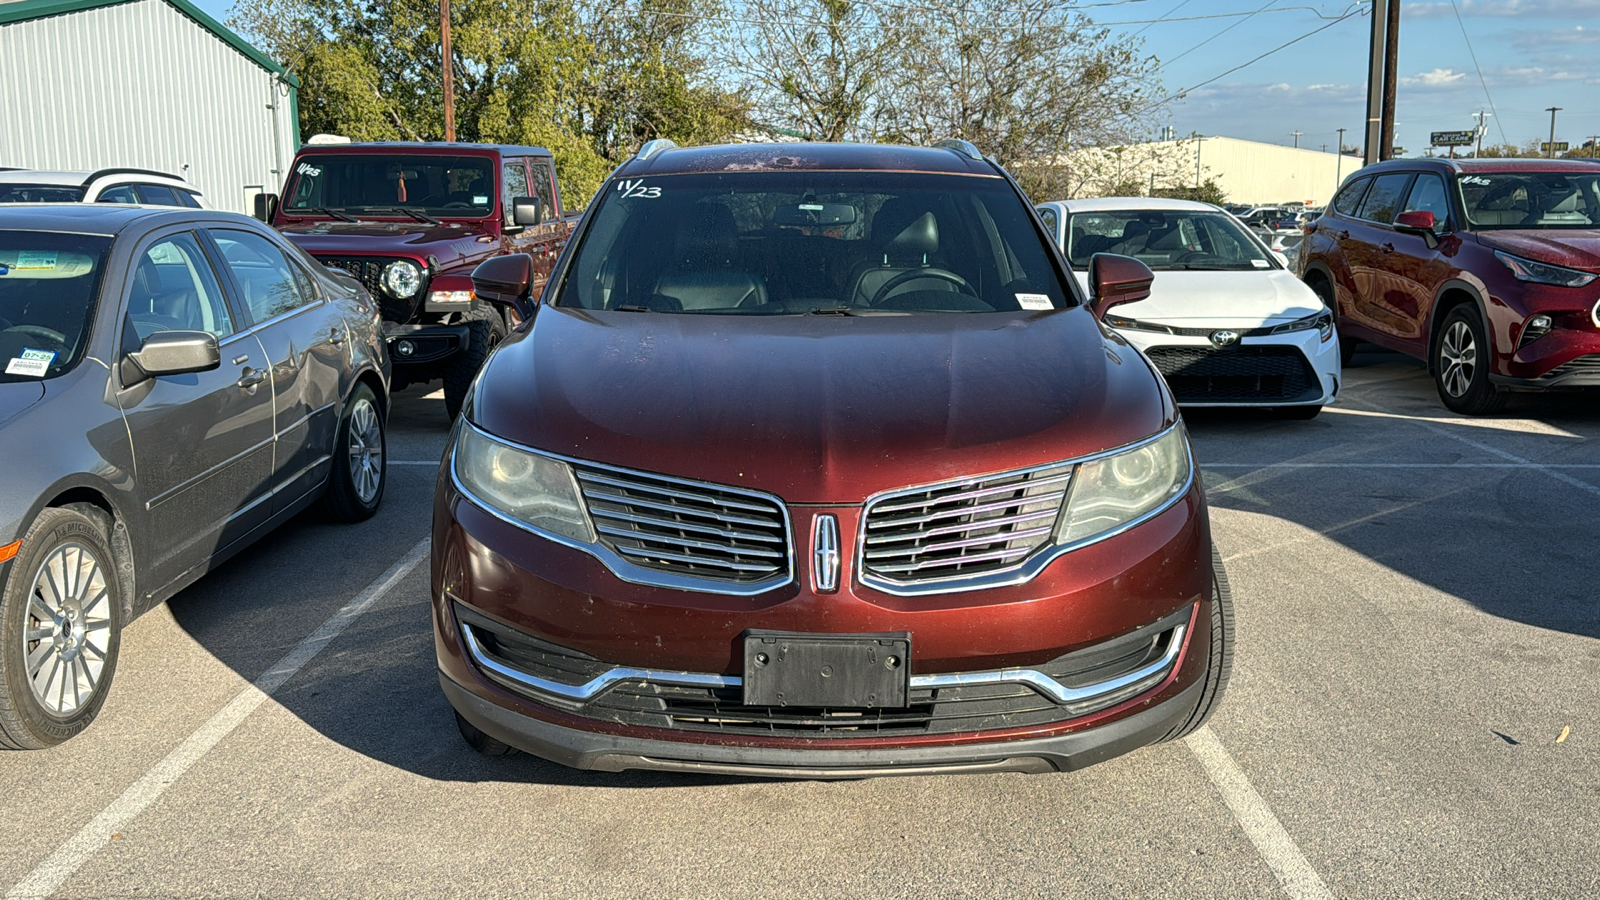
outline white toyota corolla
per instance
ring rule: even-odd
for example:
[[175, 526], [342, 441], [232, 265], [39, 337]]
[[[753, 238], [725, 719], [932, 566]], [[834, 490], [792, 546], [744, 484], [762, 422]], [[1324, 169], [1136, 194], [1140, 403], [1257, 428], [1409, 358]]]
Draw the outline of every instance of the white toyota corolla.
[[1114, 307], [1104, 321], [1141, 350], [1164, 375], [1176, 400], [1183, 406], [1258, 406], [1287, 418], [1310, 419], [1337, 396], [1341, 378], [1340, 357], [1331, 310], [1257, 238], [1221, 208], [1199, 202], [1145, 198], [1104, 198], [1043, 203], [1036, 208], [1083, 285], [1091, 257], [1098, 253], [1115, 253], [1139, 259], [1157, 273], [1149, 298]]

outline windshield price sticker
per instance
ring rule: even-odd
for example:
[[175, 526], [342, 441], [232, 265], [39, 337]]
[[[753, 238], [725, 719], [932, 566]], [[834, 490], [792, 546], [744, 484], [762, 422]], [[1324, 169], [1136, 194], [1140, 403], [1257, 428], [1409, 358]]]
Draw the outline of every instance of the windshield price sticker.
[[24, 348], [21, 355], [9, 361], [4, 373], [11, 375], [24, 375], [34, 377], [44, 377], [57, 355], [56, 351], [52, 351]]
[[654, 186], [645, 186], [642, 181], [635, 180], [631, 181], [619, 181], [616, 189], [622, 194], [623, 198], [657, 198], [661, 196], [661, 188]]
[[54, 252], [34, 251], [19, 251], [17, 261], [11, 268], [19, 270], [32, 269], [55, 269], [58, 255]]
[[1049, 310], [1054, 307], [1049, 295], [1033, 293], [1016, 293], [1015, 297], [1022, 310], [1036, 311]]
[[1269, 268], [1270, 265], [1268, 261], [1260, 259], [1252, 259], [1251, 264], [1256, 268]]
[[303, 162], [296, 167], [296, 173], [312, 177], [317, 177], [321, 175], [321, 168]]

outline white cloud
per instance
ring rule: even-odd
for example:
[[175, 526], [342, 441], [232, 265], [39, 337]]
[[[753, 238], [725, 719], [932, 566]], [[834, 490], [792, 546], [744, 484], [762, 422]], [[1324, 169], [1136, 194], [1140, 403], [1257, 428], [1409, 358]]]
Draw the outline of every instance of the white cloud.
[[1600, 43], [1600, 28], [1592, 27], [1586, 28], [1582, 25], [1577, 25], [1570, 28], [1547, 30], [1525, 30], [1517, 32], [1512, 40], [1512, 46], [1521, 51], [1540, 51], [1553, 46], [1582, 46]]
[[1401, 78], [1400, 83], [1401, 87], [1437, 88], [1454, 86], [1466, 78], [1466, 72], [1459, 72], [1446, 68], [1438, 68], [1420, 73], [1415, 76]]
[[[1600, 0], [1457, 0], [1456, 6], [1463, 17], [1547, 17], [1565, 19], [1600, 18]], [[1431, 0], [1401, 6], [1404, 18], [1419, 18], [1454, 17], [1455, 13], [1450, 2]]]

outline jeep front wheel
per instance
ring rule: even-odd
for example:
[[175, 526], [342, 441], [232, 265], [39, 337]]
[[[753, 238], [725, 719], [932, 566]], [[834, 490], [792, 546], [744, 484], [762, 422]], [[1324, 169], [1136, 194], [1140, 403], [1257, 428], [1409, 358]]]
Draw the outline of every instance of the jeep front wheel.
[[465, 346], [447, 362], [444, 374], [444, 391], [447, 414], [452, 421], [459, 415], [473, 380], [490, 353], [507, 334], [504, 318], [497, 309], [491, 308], [477, 314], [466, 323], [469, 329], [469, 338]]

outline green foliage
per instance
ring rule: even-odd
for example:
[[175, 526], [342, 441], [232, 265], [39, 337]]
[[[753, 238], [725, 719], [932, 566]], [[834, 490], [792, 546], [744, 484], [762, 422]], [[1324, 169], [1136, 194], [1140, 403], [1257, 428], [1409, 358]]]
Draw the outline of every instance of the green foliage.
[[1213, 178], [1207, 178], [1201, 185], [1197, 186], [1158, 188], [1153, 192], [1153, 196], [1171, 199], [1189, 200], [1209, 203], [1219, 206], [1223, 206], [1228, 202], [1225, 193]]

